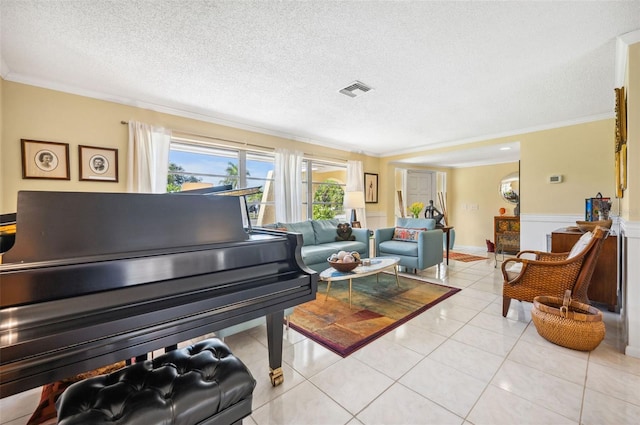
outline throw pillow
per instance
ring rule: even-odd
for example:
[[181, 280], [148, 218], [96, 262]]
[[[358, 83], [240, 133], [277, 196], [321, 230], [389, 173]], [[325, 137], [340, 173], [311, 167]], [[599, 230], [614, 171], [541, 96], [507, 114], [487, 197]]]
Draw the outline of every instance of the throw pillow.
[[579, 240], [575, 243], [570, 252], [567, 258], [568, 259], [572, 258], [576, 256], [582, 252], [589, 244], [593, 236], [592, 232], [587, 232], [581, 236]]
[[522, 262], [518, 262], [514, 263], [506, 269], [507, 277], [508, 280], [510, 281], [517, 277], [522, 272], [523, 264]]
[[335, 241], [354, 241], [355, 237], [352, 233], [352, 229], [349, 223], [341, 223], [337, 225], [337, 236], [335, 237]]
[[125, 362], [123, 361], [91, 371], [82, 373], [73, 377], [45, 385], [42, 388], [41, 399], [36, 409], [28, 421], [26, 425], [45, 425], [57, 423], [57, 413], [55, 404], [57, 400], [64, 391], [67, 388], [74, 383], [87, 378], [110, 373], [120, 369], [125, 366]]
[[425, 231], [427, 228], [410, 228], [396, 227], [394, 230], [393, 238], [391, 239], [396, 240], [413, 242], [417, 242], [419, 237], [420, 232]]

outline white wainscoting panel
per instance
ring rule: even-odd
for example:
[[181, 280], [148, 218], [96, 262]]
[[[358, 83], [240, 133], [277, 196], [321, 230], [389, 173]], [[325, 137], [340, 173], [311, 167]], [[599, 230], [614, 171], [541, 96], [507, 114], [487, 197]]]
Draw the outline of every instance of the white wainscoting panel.
[[366, 212], [367, 225], [368, 229], [375, 231], [376, 229], [388, 227], [386, 221], [386, 214], [379, 212]]
[[[584, 217], [579, 215], [548, 215], [522, 214], [520, 217], [520, 250], [527, 250], [550, 251], [550, 244], [547, 248], [547, 239], [553, 231], [558, 229], [576, 225], [576, 221], [584, 220]], [[613, 223], [612, 228], [619, 235], [619, 220], [617, 216], [612, 216]]]
[[640, 258], [640, 222], [621, 221], [619, 233], [623, 239], [624, 258], [622, 258], [622, 271], [621, 308], [621, 312], [627, 333], [627, 344], [625, 348], [625, 354], [634, 357], [640, 358], [640, 263], [637, 258]]

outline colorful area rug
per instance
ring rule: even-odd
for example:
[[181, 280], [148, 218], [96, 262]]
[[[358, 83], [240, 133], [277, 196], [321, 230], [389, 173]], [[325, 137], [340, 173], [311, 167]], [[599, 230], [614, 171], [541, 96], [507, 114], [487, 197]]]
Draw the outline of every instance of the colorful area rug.
[[[449, 254], [449, 259], [464, 262], [469, 262], [482, 260], [486, 260], [488, 258], [474, 255], [461, 253], [452, 251], [450, 251]], [[444, 254], [446, 259], [446, 252], [442, 254]]]
[[459, 289], [401, 276], [399, 280], [400, 287], [397, 286], [394, 274], [380, 273], [378, 282], [375, 275], [353, 279], [352, 308], [349, 307], [349, 281], [332, 282], [330, 294], [325, 302], [327, 282], [319, 282], [316, 300], [297, 306], [290, 318], [291, 327], [341, 356], [345, 357], [459, 291]]

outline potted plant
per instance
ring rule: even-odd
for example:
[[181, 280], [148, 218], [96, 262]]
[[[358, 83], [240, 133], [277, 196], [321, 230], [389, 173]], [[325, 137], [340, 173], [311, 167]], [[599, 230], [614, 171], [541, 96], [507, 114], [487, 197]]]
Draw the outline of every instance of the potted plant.
[[418, 218], [420, 213], [424, 207], [424, 204], [421, 202], [414, 202], [408, 207], [408, 211], [409, 211], [413, 218]]

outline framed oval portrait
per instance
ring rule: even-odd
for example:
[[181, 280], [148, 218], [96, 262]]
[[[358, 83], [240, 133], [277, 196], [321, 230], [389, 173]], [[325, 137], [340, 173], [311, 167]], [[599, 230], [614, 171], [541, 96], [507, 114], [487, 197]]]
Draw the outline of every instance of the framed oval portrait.
[[79, 145], [79, 173], [81, 181], [91, 181], [118, 182], [118, 149], [107, 148]]

